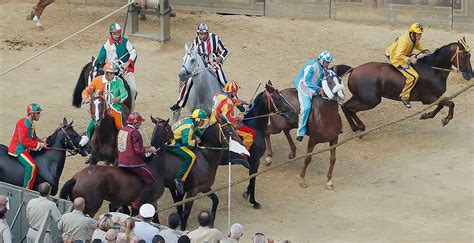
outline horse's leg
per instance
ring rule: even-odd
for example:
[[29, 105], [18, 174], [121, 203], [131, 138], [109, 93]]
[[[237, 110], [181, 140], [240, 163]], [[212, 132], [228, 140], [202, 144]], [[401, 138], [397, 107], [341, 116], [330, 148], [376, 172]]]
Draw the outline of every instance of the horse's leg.
[[[330, 160], [330, 166], [328, 171], [327, 178], [328, 180], [326, 184], [328, 190], [333, 190], [332, 178], [332, 174], [336, 160], [336, 148], [334, 148], [330, 150], [331, 155]], [[332, 141], [330, 142], [330, 146], [336, 145], [338, 141], [338, 137], [337, 137]]]
[[284, 133], [290, 146], [291, 151], [290, 152], [288, 155], [289, 160], [290, 159], [293, 159], [295, 156], [296, 151], [296, 147], [292, 138], [290, 134], [290, 130], [288, 128], [287, 130], [283, 130]]
[[214, 222], [216, 217], [218, 204], [219, 204], [219, 200], [218, 196], [214, 193], [213, 193], [208, 196], [211, 198], [212, 202], [212, 210], [211, 208], [212, 218], [211, 227], [214, 227]]
[[343, 112], [353, 132], [356, 132], [357, 130], [357, 126], [354, 121], [352, 116], [353, 112], [348, 109], [347, 106], [353, 105], [351, 104], [354, 103], [355, 98], [353, 97], [352, 97], [342, 105], [341, 106]]
[[[307, 186], [305, 182], [305, 178], [306, 170], [312, 159], [312, 157], [311, 156], [307, 156], [304, 162], [304, 165], [302, 170], [300, 173], [300, 185], [302, 188], [306, 188]], [[307, 147], [307, 153], [311, 153], [313, 150], [316, 144], [316, 139], [310, 136]]]
[[268, 166], [270, 166], [272, 162], [272, 157], [273, 153], [272, 148], [270, 136], [270, 132], [269, 134], [268, 131], [267, 131], [265, 135], [266, 148], [267, 152], [266, 164]]
[[444, 118], [443, 118], [441, 122], [442, 126], [444, 126], [448, 124], [451, 119], [452, 121], [454, 114], [454, 109], [455, 105], [454, 102], [451, 101], [446, 99], [442, 99], [444, 100], [441, 100], [436, 108], [432, 111], [428, 113], [424, 113], [420, 118], [421, 119], [426, 119], [435, 117], [438, 112], [445, 106], [448, 106], [449, 110], [448, 111], [448, 115]]
[[[250, 203], [253, 204], [254, 209], [260, 209], [261, 207], [260, 203], [257, 202], [255, 198], [256, 179], [255, 177], [251, 179], [250, 178], [249, 184], [247, 188], [247, 191], [243, 194], [244, 198], [248, 198]], [[249, 171], [249, 176], [258, 172], [259, 163], [260, 163], [259, 159], [258, 159], [250, 162], [251, 167]]]
[[32, 12], [33, 17], [36, 16], [39, 18], [41, 17], [42, 13], [46, 7], [50, 4], [54, 2], [54, 0], [39, 0], [38, 4], [33, 8], [34, 13]]
[[[173, 188], [174, 189], [169, 189], [171, 195], [173, 199], [174, 203], [184, 200], [182, 199], [185, 197], [177, 194], [175, 189]], [[178, 205], [176, 209], [181, 221], [184, 219], [183, 209], [183, 205]]]
[[[193, 206], [194, 201], [193, 201], [186, 203], [184, 207], [183, 218], [181, 224], [181, 229], [182, 231], [186, 230], [187, 224], [188, 219], [191, 212], [191, 210]], [[194, 197], [195, 195], [196, 194], [190, 195], [192, 194], [188, 194], [187, 198], [190, 197]]]
[[370, 110], [371, 109], [378, 105], [381, 101], [381, 96], [377, 97], [375, 94], [371, 99], [366, 100], [371, 102], [362, 103], [360, 100], [354, 98], [354, 96], [348, 101], [343, 104], [343, 110], [346, 115], [345, 109], [348, 111], [353, 120], [357, 125], [356, 129], [355, 131], [351, 124], [351, 127], [354, 132], [358, 130], [361, 131], [365, 131], [365, 127], [366, 128], [364, 124], [357, 115], [356, 113], [360, 111]]

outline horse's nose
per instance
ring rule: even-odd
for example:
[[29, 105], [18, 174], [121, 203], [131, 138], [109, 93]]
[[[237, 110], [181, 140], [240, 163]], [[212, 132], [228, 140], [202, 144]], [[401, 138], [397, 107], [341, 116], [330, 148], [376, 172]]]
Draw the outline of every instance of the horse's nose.
[[474, 75], [474, 72], [463, 72], [463, 77], [464, 79], [469, 81]]

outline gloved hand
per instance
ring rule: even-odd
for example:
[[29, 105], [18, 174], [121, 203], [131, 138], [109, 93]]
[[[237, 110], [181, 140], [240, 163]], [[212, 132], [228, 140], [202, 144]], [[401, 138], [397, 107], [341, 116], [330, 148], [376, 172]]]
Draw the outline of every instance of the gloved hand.
[[241, 112], [245, 112], [245, 108], [242, 104], [241, 106], [238, 106], [239, 111]]

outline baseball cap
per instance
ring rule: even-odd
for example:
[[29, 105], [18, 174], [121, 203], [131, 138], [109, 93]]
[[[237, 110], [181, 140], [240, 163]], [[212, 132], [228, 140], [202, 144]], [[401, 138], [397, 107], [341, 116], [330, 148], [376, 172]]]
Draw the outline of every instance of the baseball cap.
[[144, 204], [140, 207], [139, 214], [144, 218], [151, 218], [153, 217], [155, 213], [155, 209], [153, 205], [146, 203], [148, 204]]

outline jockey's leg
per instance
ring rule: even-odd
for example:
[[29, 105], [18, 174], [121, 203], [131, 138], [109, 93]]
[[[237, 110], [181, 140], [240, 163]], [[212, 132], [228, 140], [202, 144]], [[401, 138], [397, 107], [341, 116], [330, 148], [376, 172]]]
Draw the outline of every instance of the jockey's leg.
[[121, 112], [118, 112], [112, 109], [111, 108], [111, 112], [110, 112], [114, 119], [115, 126], [117, 130], [120, 130], [121, 129], [123, 125], [122, 123], [122, 119]]
[[226, 77], [223, 70], [222, 65], [218, 65], [220, 66], [216, 69], [215, 70], [216, 75], [218, 80], [222, 87], [224, 87], [226, 85], [227, 81]]
[[177, 155], [182, 161], [181, 165], [177, 173], [175, 183], [179, 194], [183, 195], [184, 193], [184, 187], [183, 182], [185, 182], [189, 174], [196, 159], [196, 155], [188, 148], [184, 146], [180, 147], [171, 147], [170, 151]]
[[310, 114], [312, 101], [311, 102], [312, 96], [307, 96], [300, 94], [303, 92], [298, 92], [298, 97], [300, 104], [300, 109], [298, 126], [297, 135], [299, 137], [304, 137], [306, 134], [307, 128], [306, 130], [306, 125], [308, 118]]
[[247, 126], [243, 125], [236, 129], [237, 134], [241, 137], [242, 137], [243, 143], [243, 144], [249, 152], [254, 140], [255, 132], [252, 128], [251, 128]]
[[404, 101], [409, 101], [410, 97], [410, 93], [419, 77], [418, 73], [417, 73], [411, 65], [410, 65], [406, 68], [400, 67], [398, 68], [402, 74], [406, 77], [406, 83], [400, 95], [401, 100]]
[[130, 72], [128, 72], [124, 74], [123, 77], [129, 86], [130, 87], [131, 105], [131, 112], [134, 111], [136, 101], [137, 93], [137, 89], [134, 73]]
[[171, 107], [169, 108], [174, 111], [185, 106], [191, 89], [193, 85], [193, 80], [191, 76], [182, 86], [180, 89], [179, 96], [177, 101], [176, 104]]
[[86, 134], [89, 139], [91, 139], [94, 132], [95, 127], [94, 125], [94, 121], [95, 120], [91, 119], [87, 127]]
[[30, 154], [26, 151], [22, 153], [17, 157], [17, 158], [21, 165], [25, 170], [24, 180], [23, 183], [23, 187], [29, 189], [33, 189], [36, 178], [37, 172], [37, 168], [35, 163], [33, 159]]
[[157, 180], [154, 174], [150, 168], [146, 165], [142, 166], [144, 167], [134, 167], [126, 168], [130, 171], [138, 176], [144, 183], [144, 185], [139, 194], [139, 197], [133, 202], [132, 207], [137, 208], [138, 208], [149, 199], [150, 195], [153, 193]]

